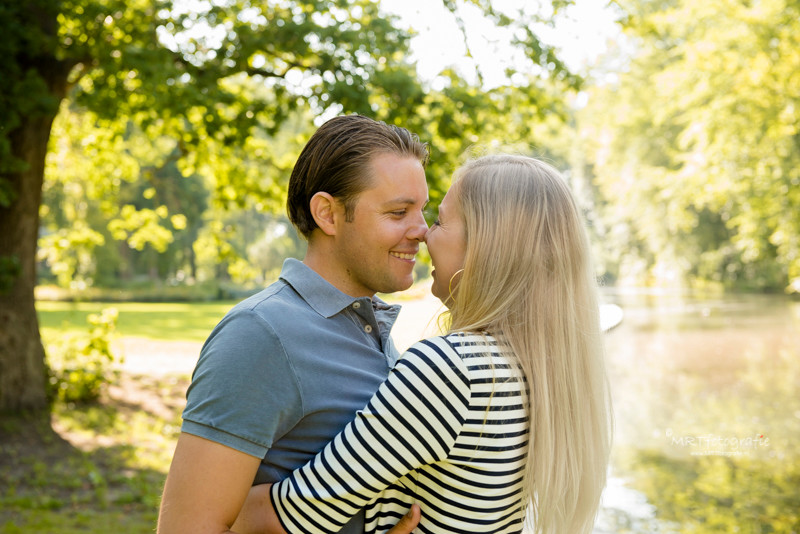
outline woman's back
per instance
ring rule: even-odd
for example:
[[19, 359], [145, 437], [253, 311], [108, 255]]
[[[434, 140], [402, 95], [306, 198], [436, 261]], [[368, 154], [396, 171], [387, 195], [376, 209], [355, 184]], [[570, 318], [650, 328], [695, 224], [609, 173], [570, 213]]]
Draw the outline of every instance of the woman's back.
[[423, 508], [419, 532], [519, 532], [523, 529], [522, 488], [529, 428], [524, 403], [524, 384], [512, 353], [491, 336], [456, 333], [419, 342], [409, 349], [365, 409], [357, 414], [355, 421], [312, 462], [273, 488], [273, 502], [287, 532], [336, 532], [358, 508], [367, 506], [367, 532], [385, 532], [416, 502]]

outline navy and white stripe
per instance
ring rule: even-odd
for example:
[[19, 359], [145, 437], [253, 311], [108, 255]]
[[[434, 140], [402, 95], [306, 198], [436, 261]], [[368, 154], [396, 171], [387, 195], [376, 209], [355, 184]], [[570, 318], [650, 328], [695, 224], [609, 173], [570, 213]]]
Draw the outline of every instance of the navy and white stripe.
[[474, 334], [452, 334], [416, 342], [403, 356], [364, 410], [314, 459], [272, 488], [272, 499], [283, 526], [290, 533], [336, 533], [360, 508], [366, 508], [366, 532], [386, 532], [416, 502], [422, 507], [422, 519], [416, 531], [426, 533], [522, 532], [521, 496], [528, 437], [528, 422], [522, 394], [524, 385], [508, 348], [498, 344], [494, 337]]

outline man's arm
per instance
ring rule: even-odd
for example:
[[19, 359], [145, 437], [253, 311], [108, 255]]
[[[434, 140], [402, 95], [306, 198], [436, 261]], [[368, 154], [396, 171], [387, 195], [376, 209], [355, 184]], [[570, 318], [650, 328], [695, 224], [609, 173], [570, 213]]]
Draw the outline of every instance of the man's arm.
[[273, 506], [270, 494], [271, 484], [258, 484], [251, 488], [236, 520], [231, 529], [238, 534], [286, 534], [278, 519]]
[[163, 493], [157, 529], [157, 534], [217, 534], [228, 533], [245, 501], [257, 471], [260, 459], [212, 441], [186, 433], [181, 433], [176, 448]]

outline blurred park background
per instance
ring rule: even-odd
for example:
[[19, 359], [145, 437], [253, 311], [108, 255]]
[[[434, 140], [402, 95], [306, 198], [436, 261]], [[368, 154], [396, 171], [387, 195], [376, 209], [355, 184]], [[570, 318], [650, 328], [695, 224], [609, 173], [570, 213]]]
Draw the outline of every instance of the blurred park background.
[[[617, 424], [610, 482], [596, 532], [692, 532], [787, 533], [800, 532], [800, 68], [800, 2], [793, 0], [335, 0], [0, 0], [0, 358], [0, 533], [144, 532], [154, 530], [160, 493], [177, 435], [189, 375], [204, 338], [232, 304], [274, 280], [285, 257], [303, 257], [304, 245], [283, 214], [286, 184], [298, 152], [318, 125], [335, 114], [358, 113], [411, 129], [432, 149], [428, 174], [432, 218], [456, 166], [472, 153], [502, 149], [543, 157], [563, 171], [587, 215], [604, 302], [622, 307], [624, 320], [605, 335]], [[434, 330], [438, 304], [427, 295], [429, 265], [423, 251], [412, 291], [384, 297], [405, 305], [394, 335], [400, 347]]]

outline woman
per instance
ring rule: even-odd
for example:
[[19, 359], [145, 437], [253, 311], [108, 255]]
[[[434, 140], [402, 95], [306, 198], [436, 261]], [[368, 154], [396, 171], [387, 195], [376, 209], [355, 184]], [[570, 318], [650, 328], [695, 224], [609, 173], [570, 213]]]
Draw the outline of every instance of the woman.
[[434, 266], [432, 291], [449, 309], [449, 334], [419, 342], [409, 349], [365, 409], [311, 462], [271, 488], [270, 495], [283, 529], [289, 532], [335, 532], [360, 508], [367, 507], [367, 532], [386, 532], [415, 502], [423, 509], [419, 532], [520, 532], [527, 515], [534, 533], [590, 533], [605, 483], [610, 443], [610, 405], [602, 353], [596, 285], [589, 255], [589, 246], [581, 215], [565, 182], [552, 167], [532, 158], [508, 155], [480, 157], [461, 168], [440, 206], [439, 218], [425, 236]]

